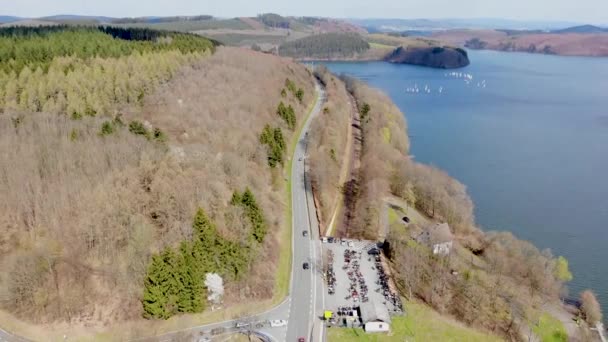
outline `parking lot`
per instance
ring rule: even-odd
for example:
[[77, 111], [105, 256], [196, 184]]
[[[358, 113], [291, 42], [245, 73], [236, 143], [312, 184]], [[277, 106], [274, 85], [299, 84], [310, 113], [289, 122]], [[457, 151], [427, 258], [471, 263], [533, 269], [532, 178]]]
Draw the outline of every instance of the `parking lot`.
[[323, 243], [324, 253], [325, 280], [328, 292], [325, 297], [326, 310], [333, 311], [335, 315], [341, 313], [350, 312], [364, 302], [372, 301], [385, 304], [390, 314], [403, 312], [399, 297], [389, 286], [388, 278], [384, 270], [381, 254], [375, 242], [371, 241], [347, 240], [336, 241]]

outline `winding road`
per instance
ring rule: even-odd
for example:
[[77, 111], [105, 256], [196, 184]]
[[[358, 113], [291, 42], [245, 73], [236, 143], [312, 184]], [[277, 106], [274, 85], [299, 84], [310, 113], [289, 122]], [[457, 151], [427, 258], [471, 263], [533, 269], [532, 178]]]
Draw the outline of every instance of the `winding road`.
[[[290, 289], [288, 297], [280, 304], [265, 312], [242, 318], [198, 326], [182, 330], [170, 332], [155, 337], [139, 339], [134, 341], [150, 341], [161, 342], [190, 340], [198, 341], [200, 337], [208, 336], [213, 329], [219, 329], [225, 332], [250, 332], [269, 341], [297, 341], [300, 337], [308, 341], [325, 341], [324, 326], [319, 318], [322, 316], [324, 303], [324, 291], [322, 273], [322, 250], [319, 235], [319, 229], [310, 182], [306, 175], [307, 166], [306, 155], [308, 134], [312, 120], [319, 114], [326, 100], [324, 88], [317, 82], [316, 87], [317, 99], [314, 107], [303, 126], [294, 151], [291, 174], [292, 216], [292, 260]], [[30, 340], [9, 333], [0, 327], [0, 342], [26, 342]], [[287, 325], [282, 327], [256, 327], [257, 323], [270, 320], [287, 320]], [[250, 324], [245, 328], [235, 328], [238, 322]], [[310, 269], [302, 269], [305, 262], [309, 263]], [[308, 231], [307, 237], [303, 235], [303, 231]]]

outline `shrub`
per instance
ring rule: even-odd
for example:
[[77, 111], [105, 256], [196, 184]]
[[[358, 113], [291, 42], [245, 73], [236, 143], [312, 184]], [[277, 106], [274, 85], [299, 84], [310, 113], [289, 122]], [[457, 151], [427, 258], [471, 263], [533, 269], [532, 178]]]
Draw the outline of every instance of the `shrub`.
[[114, 133], [115, 131], [115, 129], [111, 121], [104, 121], [102, 124], [100, 132], [101, 137], [102, 136], [106, 136]]
[[145, 126], [144, 125], [144, 124], [139, 121], [135, 120], [134, 120], [129, 123], [129, 132], [130, 132], [136, 135], [142, 135], [147, 138], [149, 138], [149, 132]]

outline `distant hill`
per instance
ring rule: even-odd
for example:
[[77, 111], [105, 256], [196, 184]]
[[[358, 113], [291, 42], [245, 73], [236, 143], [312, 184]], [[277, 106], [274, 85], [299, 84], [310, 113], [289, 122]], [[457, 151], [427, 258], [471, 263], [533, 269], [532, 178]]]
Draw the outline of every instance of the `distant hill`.
[[608, 33], [608, 28], [602, 28], [597, 26], [591, 25], [582, 25], [578, 26], [570, 27], [564, 29], [556, 30], [552, 31], [552, 33], [584, 33], [582, 34], [588, 33], [586, 34], [593, 33]]
[[387, 32], [396, 31], [398, 32], [411, 30], [420, 31], [431, 31], [453, 29], [496, 29], [519, 30], [551, 30], [580, 25], [580, 23], [573, 22], [553, 21], [523, 21], [495, 18], [485, 18], [457, 19], [447, 18], [445, 19], [344, 19], [349, 22], [364, 27], [371, 32]]
[[72, 21], [95, 21], [101, 23], [108, 23], [115, 19], [115, 18], [103, 16], [95, 16], [77, 15], [65, 14], [56, 15], [43, 17], [37, 19], [59, 22]]
[[49, 26], [54, 26], [59, 25], [61, 24], [57, 22], [35, 19], [18, 19], [20, 20], [3, 23], [0, 24], [0, 27], [10, 27], [14, 26], [21, 27], [26, 27]]
[[12, 16], [0, 16], [0, 23], [8, 23], [16, 21], [22, 20], [23, 18]]
[[399, 47], [384, 59], [387, 61], [393, 63], [418, 65], [435, 68], [448, 69], [460, 68], [469, 65], [470, 63], [467, 52], [463, 49], [459, 48], [443, 47], [411, 48]]
[[322, 59], [345, 58], [352, 58], [370, 49], [370, 45], [361, 35], [352, 33], [324, 33], [310, 36], [282, 44], [279, 48], [279, 54], [283, 56], [288, 56], [298, 58], [317, 58]]
[[433, 34], [432, 38], [446, 42], [453, 45], [475, 49], [482, 49], [512, 52], [523, 52], [549, 54], [569, 56], [589, 56], [604, 57], [608, 56], [608, 34], [604, 32], [598, 33], [591, 32], [585, 33], [569, 32], [555, 33], [557, 32], [534, 33], [526, 31], [516, 35], [513, 30], [508, 32], [495, 30], [448, 30]]

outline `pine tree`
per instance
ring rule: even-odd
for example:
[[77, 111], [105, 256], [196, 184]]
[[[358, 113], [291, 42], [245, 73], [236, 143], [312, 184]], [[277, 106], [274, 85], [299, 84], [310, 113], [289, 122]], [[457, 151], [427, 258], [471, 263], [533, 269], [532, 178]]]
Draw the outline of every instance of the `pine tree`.
[[192, 246], [189, 242], [183, 241], [180, 246], [181, 261], [179, 270], [180, 274], [180, 278], [183, 285], [183, 290], [178, 295], [178, 311], [183, 312], [188, 312], [192, 313], [196, 312], [200, 312], [204, 309], [203, 292], [203, 275], [195, 264], [196, 262], [192, 254]]
[[165, 288], [165, 293], [167, 300], [165, 307], [166, 318], [169, 318], [178, 312], [178, 308], [179, 294], [184, 290], [184, 286], [182, 282], [180, 269], [182, 264], [181, 255], [175, 253], [175, 251], [169, 247], [165, 249], [162, 255], [168, 275], [168, 279]]
[[145, 318], [165, 319], [169, 317], [167, 314], [166, 309], [168, 300], [167, 293], [167, 286], [170, 276], [165, 263], [161, 255], [154, 255], [148, 267], [147, 274], [144, 283], [144, 293], [142, 301]]
[[263, 242], [264, 239], [267, 232], [266, 224], [262, 214], [261, 210], [258, 205], [253, 194], [248, 187], [242, 195], [242, 204], [246, 207], [246, 212], [249, 218], [252, 225], [253, 232], [252, 233], [252, 238], [259, 243]]

